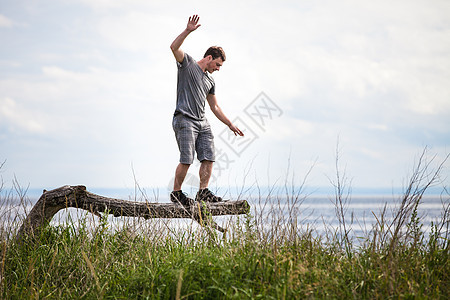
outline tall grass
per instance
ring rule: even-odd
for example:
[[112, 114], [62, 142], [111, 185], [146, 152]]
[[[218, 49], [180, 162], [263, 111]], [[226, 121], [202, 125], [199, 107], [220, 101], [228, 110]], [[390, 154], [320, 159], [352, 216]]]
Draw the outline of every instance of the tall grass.
[[[420, 210], [421, 197], [426, 188], [438, 180], [442, 164], [435, 169], [421, 157], [396, 210], [389, 216], [386, 208], [376, 215], [378, 221], [360, 242], [355, 243], [345, 217], [338, 218], [342, 227], [329, 229], [328, 234], [320, 234], [312, 227], [298, 225], [298, 209], [305, 197], [301, 186], [284, 185], [282, 194], [275, 186], [265, 195], [259, 194], [255, 203], [258, 208], [247, 215], [233, 218], [226, 223], [228, 233], [224, 235], [206, 229], [193, 222], [183, 227], [173, 226], [169, 220], [123, 220], [120, 226], [113, 227], [106, 217], [92, 223], [92, 216], [88, 215], [46, 227], [36, 237], [29, 236], [19, 242], [14, 239], [15, 229], [20, 222], [21, 210], [6, 210], [18, 196], [20, 204], [26, 202], [26, 196], [16, 187], [9, 191], [1, 190], [2, 217], [0, 247], [0, 299], [48, 298], [53, 299], [96, 299], [109, 298], [120, 299], [139, 298], [162, 299], [284, 299], [319, 298], [359, 299], [372, 298], [419, 298], [446, 299], [450, 290], [449, 243], [449, 192], [444, 187], [442, 195], [442, 218], [434, 223], [429, 234], [423, 232]], [[342, 185], [336, 192], [337, 206], [342, 189]], [[337, 213], [345, 211], [345, 207], [337, 207]]]

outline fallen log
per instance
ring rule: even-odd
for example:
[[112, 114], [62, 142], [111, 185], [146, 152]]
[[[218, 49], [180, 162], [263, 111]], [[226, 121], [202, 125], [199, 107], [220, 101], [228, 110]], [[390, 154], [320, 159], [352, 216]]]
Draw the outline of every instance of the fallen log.
[[101, 213], [111, 214], [115, 217], [141, 217], [145, 219], [156, 218], [191, 218], [197, 221], [203, 226], [210, 226], [222, 232], [226, 231], [214, 222], [209, 216], [246, 214], [251, 208], [246, 200], [234, 201], [229, 201], [214, 203], [202, 203], [196, 202], [190, 206], [184, 206], [180, 204], [170, 203], [155, 203], [128, 201], [101, 196], [87, 191], [85, 186], [77, 185], [79, 186], [65, 186], [49, 191], [44, 190], [42, 195], [27, 216], [18, 232], [17, 238], [20, 238], [27, 234], [34, 234], [43, 226], [49, 223], [53, 217], [59, 210], [71, 207], [86, 210], [96, 215], [101, 217]]

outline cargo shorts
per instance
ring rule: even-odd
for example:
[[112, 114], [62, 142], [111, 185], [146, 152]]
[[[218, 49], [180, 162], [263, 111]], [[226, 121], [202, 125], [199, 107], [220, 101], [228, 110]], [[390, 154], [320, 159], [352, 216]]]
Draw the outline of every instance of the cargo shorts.
[[185, 164], [192, 164], [194, 160], [195, 152], [197, 153], [197, 159], [200, 161], [206, 160], [211, 161], [215, 161], [214, 139], [209, 122], [206, 119], [202, 120], [196, 120], [185, 116], [181, 114], [176, 114], [173, 118], [172, 125], [175, 135], [180, 153], [180, 163]]

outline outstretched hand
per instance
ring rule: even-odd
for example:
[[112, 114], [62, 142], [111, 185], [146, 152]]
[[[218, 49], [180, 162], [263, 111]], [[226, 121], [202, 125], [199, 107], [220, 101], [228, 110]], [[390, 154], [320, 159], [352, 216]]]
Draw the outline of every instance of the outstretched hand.
[[198, 24], [199, 18], [199, 16], [198, 15], [194, 15], [191, 17], [189, 17], [188, 23], [186, 29], [187, 30], [190, 32], [194, 31], [195, 30], [202, 25], [200, 24]]
[[232, 132], [233, 130], [233, 132], [235, 135], [244, 136], [244, 133], [237, 127], [232, 124], [229, 127]]

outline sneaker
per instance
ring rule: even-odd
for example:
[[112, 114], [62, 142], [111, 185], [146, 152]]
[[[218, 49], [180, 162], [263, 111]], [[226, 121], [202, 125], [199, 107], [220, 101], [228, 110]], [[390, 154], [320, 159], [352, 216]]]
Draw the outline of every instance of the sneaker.
[[179, 203], [182, 205], [187, 206], [191, 205], [194, 201], [194, 200], [186, 196], [188, 194], [183, 193], [180, 189], [180, 191], [172, 191], [170, 195], [170, 198], [171, 202], [175, 203]]
[[207, 188], [204, 189], [200, 190], [199, 190], [196, 196], [196, 201], [215, 202], [220, 202], [224, 200], [222, 198], [215, 195]]

